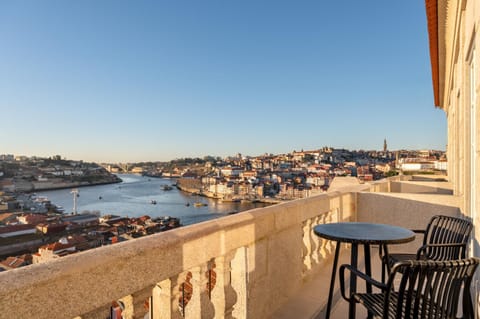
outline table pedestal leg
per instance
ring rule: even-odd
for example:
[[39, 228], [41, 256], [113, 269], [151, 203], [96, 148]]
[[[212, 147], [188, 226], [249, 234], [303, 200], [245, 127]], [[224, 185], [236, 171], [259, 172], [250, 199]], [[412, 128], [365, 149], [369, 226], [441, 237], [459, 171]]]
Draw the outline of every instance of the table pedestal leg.
[[330, 287], [328, 298], [326, 314], [325, 318], [328, 319], [330, 318], [331, 305], [333, 296], [333, 293], [335, 281], [336, 272], [340, 247], [340, 242], [336, 242], [336, 246], [334, 260], [332, 272]]
[[[358, 269], [358, 244], [356, 243], [352, 243], [351, 252], [351, 263], [350, 263], [353, 268]], [[356, 306], [355, 302], [353, 298], [351, 298], [349, 304], [349, 319], [355, 319], [355, 313], [356, 311], [355, 306]], [[356, 291], [356, 277], [352, 272], [350, 275], [350, 296], [352, 296]]]
[[[370, 245], [368, 244], [364, 244], [364, 254], [365, 268], [365, 272], [367, 276], [371, 277], [371, 260]], [[366, 292], [368, 293], [372, 293], [372, 286], [371, 284], [367, 282], [366, 285]], [[369, 311], [367, 319], [368, 318], [369, 319], [373, 318], [373, 316]]]
[[[366, 244], [364, 246], [364, 252], [365, 268], [365, 272], [370, 278], [371, 276], [371, 260], [370, 245]], [[372, 285], [368, 283], [367, 282], [366, 288], [367, 286], [367, 293], [371, 293], [372, 291]]]
[[386, 275], [388, 276], [390, 273], [390, 268], [389, 253], [387, 244], [384, 244], [383, 247], [384, 251], [385, 265]]

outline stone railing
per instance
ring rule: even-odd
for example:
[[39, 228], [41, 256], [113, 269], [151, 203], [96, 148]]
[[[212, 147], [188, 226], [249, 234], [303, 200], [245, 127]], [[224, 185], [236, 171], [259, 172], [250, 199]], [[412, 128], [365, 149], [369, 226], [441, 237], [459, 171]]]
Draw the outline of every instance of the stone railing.
[[353, 221], [371, 217], [363, 211], [375, 209], [375, 201], [386, 203], [368, 197], [370, 191], [389, 192], [391, 182], [384, 181], [350, 187], [337, 192], [331, 192], [309, 198], [249, 211], [133, 240], [80, 253], [49, 262], [0, 273], [0, 318], [75, 318], [108, 318], [113, 301], [122, 308], [124, 318], [143, 318], [146, 313], [150, 313], [150, 318], [267, 318], [301, 289], [302, 285], [318, 272], [333, 253], [334, 245], [313, 235], [313, 227], [318, 224], [340, 221]]

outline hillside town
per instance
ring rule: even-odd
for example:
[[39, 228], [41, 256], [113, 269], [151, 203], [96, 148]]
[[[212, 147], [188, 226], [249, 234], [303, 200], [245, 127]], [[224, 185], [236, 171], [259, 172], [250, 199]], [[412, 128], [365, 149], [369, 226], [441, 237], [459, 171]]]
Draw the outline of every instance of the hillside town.
[[67, 188], [105, 184], [118, 182], [122, 181], [115, 175], [110, 173], [101, 166], [95, 163], [62, 159], [60, 155], [56, 155], [48, 158], [20, 156], [9, 155], [0, 155], [0, 190], [8, 192], [32, 192], [36, 191]]
[[171, 216], [157, 217], [143, 216], [135, 218], [111, 215], [100, 216], [99, 211], [65, 214], [64, 208], [51, 203], [48, 199], [34, 194], [38, 190], [68, 188], [119, 182], [120, 178], [116, 174], [139, 174], [151, 177], [172, 178], [180, 190], [221, 201], [274, 203], [312, 196], [327, 191], [334, 180], [340, 176], [352, 176], [362, 183], [394, 175], [415, 173], [434, 174], [446, 171], [447, 160], [443, 151], [388, 151], [385, 143], [383, 151], [353, 151], [328, 147], [307, 151], [302, 150], [280, 155], [266, 154], [254, 157], [238, 155], [225, 158], [213, 157], [177, 159], [168, 162], [120, 163], [105, 163], [99, 164], [67, 160], [57, 156], [46, 158], [5, 155], [0, 155], [0, 271], [12, 269], [57, 258], [104, 245], [109, 245], [181, 226], [180, 220]]
[[361, 183], [399, 174], [409, 174], [409, 172], [422, 172], [427, 175], [446, 170], [447, 163], [445, 153], [441, 151], [388, 151], [385, 140], [383, 151], [354, 151], [326, 147], [316, 150], [306, 151], [302, 150], [280, 155], [266, 154], [254, 157], [238, 155], [225, 158], [207, 156], [202, 158], [174, 160], [167, 163], [105, 164], [104, 168], [113, 173], [133, 173], [146, 175], [178, 178], [177, 187], [185, 191], [225, 201], [253, 201], [276, 202], [308, 197], [326, 191], [334, 178], [338, 176], [349, 176], [356, 177]]

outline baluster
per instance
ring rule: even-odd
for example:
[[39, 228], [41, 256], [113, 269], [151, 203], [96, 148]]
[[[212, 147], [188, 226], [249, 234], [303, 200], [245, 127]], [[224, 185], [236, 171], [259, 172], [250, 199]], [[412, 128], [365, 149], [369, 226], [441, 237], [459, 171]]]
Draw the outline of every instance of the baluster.
[[172, 282], [169, 278], [158, 283], [153, 289], [152, 292], [152, 297], [150, 303], [150, 307], [151, 319], [169, 319], [173, 318], [172, 306], [172, 302], [177, 302], [178, 305], [178, 300], [174, 300], [174, 294], [172, 294]]
[[[333, 253], [335, 247], [333, 247], [333, 242], [323, 239], [318, 239], [322, 242], [320, 244], [321, 246], [320, 253], [323, 259], [327, 259], [326, 258]], [[328, 212], [321, 215], [320, 218], [321, 219], [320, 223], [325, 224], [331, 222], [331, 217], [332, 217], [330, 212]]]
[[120, 301], [124, 307], [122, 311], [122, 318], [127, 319], [143, 318], [148, 311], [148, 306], [147, 309], [145, 303], [150, 297], [152, 293], [152, 288], [150, 287], [141, 291], [124, 297], [117, 300]]
[[336, 198], [335, 202], [337, 203], [336, 207], [332, 208], [329, 214], [331, 215], [332, 222], [341, 222], [340, 217], [339, 211], [340, 211], [337, 205], [339, 204], [338, 202], [338, 198]]
[[232, 315], [233, 306], [236, 302], [232, 302], [231, 298], [227, 298], [232, 294], [232, 288], [230, 285], [230, 261], [233, 257], [233, 253], [228, 256], [220, 256], [208, 263], [208, 269], [206, 274], [207, 282], [206, 288], [207, 292], [210, 290], [209, 297], [210, 295], [210, 303], [214, 308], [214, 316], [211, 318], [233, 318]]
[[178, 283], [174, 286], [172, 292], [173, 296], [172, 315], [172, 319], [185, 318], [187, 309], [190, 303], [193, 293], [194, 288], [192, 283], [192, 279], [193, 275], [189, 270], [180, 274], [176, 277], [174, 281]]
[[224, 273], [227, 281], [228, 276], [228, 260], [230, 260], [230, 286], [224, 286], [230, 288], [225, 288], [225, 298], [226, 302], [225, 309], [225, 314], [231, 314], [230, 317], [237, 318], [247, 318], [247, 274], [248, 272], [247, 247], [240, 247], [232, 254], [227, 255], [224, 263], [225, 271]]
[[310, 232], [311, 244], [312, 256], [311, 258], [315, 265], [318, 265], [320, 261], [322, 258], [320, 251], [321, 247], [321, 240], [319, 236], [315, 235], [314, 231], [314, 227], [322, 222], [318, 216], [312, 219], [312, 220]]
[[304, 274], [308, 272], [308, 271], [312, 269], [312, 250], [313, 252], [312, 243], [312, 221], [311, 219], [307, 219], [303, 224], [303, 242], [304, 246], [303, 253], [303, 270]]
[[211, 297], [212, 297], [212, 293], [216, 286], [216, 265], [214, 259], [212, 259], [202, 266], [199, 279], [199, 284], [198, 286], [200, 293], [201, 310], [202, 318], [213, 318], [218, 310], [216, 308], [212, 302]]
[[191, 271], [187, 273], [187, 279], [184, 283], [183, 290], [185, 298], [190, 295], [189, 303], [184, 305], [184, 314], [185, 318], [192, 319], [202, 319], [201, 299], [202, 281], [203, 281], [201, 267], [194, 267]]

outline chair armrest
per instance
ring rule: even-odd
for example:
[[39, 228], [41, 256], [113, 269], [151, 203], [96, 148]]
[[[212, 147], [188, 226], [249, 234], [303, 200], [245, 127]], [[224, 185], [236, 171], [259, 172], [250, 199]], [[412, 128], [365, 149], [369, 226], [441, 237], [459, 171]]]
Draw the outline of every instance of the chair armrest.
[[339, 274], [341, 294], [344, 299], [348, 301], [349, 301], [351, 296], [350, 297], [346, 297], [345, 292], [345, 269], [348, 269], [352, 274], [350, 275], [355, 275], [365, 280], [365, 281], [382, 290], [386, 290], [387, 286], [384, 284], [374, 279], [362, 272], [348, 264], [344, 264], [340, 266]]
[[417, 250], [417, 254], [416, 258], [418, 261], [421, 257], [421, 256], [426, 254], [426, 250], [429, 248], [446, 248], [451, 247], [449, 248], [454, 248], [456, 247], [465, 249], [466, 247], [466, 243], [445, 243], [441, 244], [426, 244], [422, 246]]

